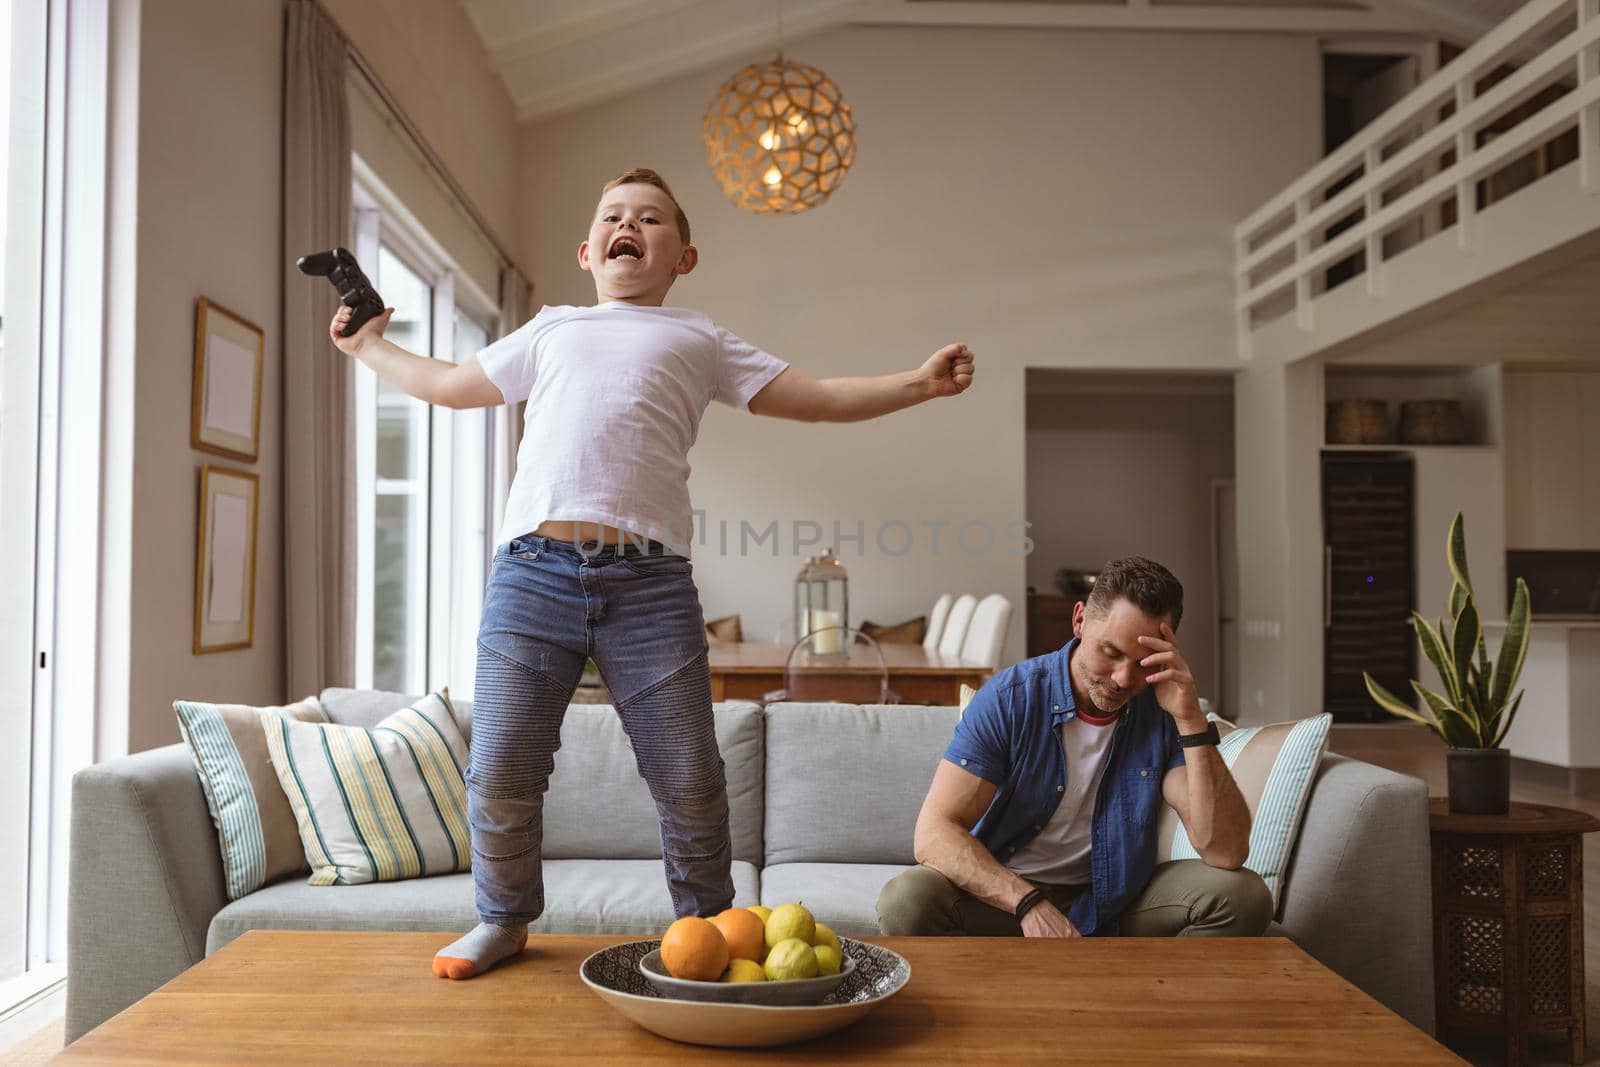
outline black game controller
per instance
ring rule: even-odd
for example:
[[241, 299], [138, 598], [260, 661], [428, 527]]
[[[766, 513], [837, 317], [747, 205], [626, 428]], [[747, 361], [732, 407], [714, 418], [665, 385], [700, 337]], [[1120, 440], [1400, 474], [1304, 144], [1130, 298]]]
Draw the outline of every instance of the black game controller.
[[385, 305], [352, 254], [342, 246], [331, 250], [301, 257], [297, 262], [296, 267], [307, 276], [327, 276], [339, 293], [342, 304], [352, 309], [352, 316], [340, 334], [346, 338], [355, 334], [366, 322], [385, 311]]

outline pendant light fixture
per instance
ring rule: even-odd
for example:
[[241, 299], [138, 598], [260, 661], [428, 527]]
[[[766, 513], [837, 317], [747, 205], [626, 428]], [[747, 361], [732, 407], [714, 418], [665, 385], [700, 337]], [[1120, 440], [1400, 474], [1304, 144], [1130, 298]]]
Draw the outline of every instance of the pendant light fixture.
[[823, 204], [842, 181], [855, 156], [855, 124], [849, 108], [835, 83], [817, 68], [784, 59], [782, 52], [782, 5], [778, 5], [778, 54], [774, 61], [749, 65], [728, 78], [719, 88], [703, 116], [702, 133], [710, 169], [725, 195], [743, 209], [757, 213], [797, 213]]

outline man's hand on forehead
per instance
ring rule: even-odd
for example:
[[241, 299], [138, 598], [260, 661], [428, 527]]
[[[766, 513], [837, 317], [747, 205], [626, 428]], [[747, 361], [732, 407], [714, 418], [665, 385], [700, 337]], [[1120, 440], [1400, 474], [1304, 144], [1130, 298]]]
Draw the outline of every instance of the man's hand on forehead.
[[1157, 702], [1175, 718], [1192, 720], [1198, 717], [1202, 719], [1194, 678], [1176, 643], [1176, 635], [1169, 623], [1163, 620], [1160, 625], [1160, 637], [1139, 634], [1137, 641], [1150, 652], [1140, 660], [1140, 665], [1151, 672], [1146, 676], [1146, 683], [1155, 688]]

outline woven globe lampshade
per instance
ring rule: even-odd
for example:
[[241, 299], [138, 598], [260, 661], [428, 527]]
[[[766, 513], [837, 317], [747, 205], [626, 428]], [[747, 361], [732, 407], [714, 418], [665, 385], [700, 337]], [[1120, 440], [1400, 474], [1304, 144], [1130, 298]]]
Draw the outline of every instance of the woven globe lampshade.
[[754, 213], [797, 213], [823, 204], [842, 181], [855, 156], [855, 123], [838, 87], [819, 69], [784, 59], [781, 54], [772, 62], [748, 65], [722, 84], [704, 114], [702, 131], [708, 162], [723, 193], [738, 206]]

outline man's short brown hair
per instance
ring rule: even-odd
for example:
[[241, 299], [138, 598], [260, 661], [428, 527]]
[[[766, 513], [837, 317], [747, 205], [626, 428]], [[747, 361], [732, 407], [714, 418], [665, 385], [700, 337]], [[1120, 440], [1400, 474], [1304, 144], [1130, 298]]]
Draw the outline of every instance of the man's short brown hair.
[[652, 169], [635, 167], [607, 182], [602, 189], [602, 195], [621, 185], [632, 184], [646, 184], [662, 190], [671, 202], [676, 214], [676, 225], [684, 246], [691, 244], [690, 227], [686, 215], [663, 177]]
[[1149, 617], [1154, 618], [1170, 615], [1172, 629], [1176, 631], [1181, 620], [1183, 608], [1183, 587], [1177, 578], [1165, 567], [1144, 557], [1135, 556], [1114, 560], [1106, 564], [1097, 577], [1086, 603], [1086, 610], [1102, 617], [1109, 612], [1117, 599], [1126, 599]]

